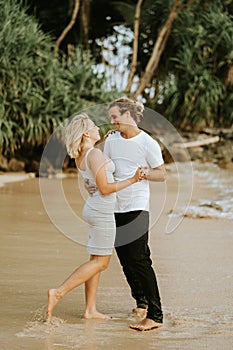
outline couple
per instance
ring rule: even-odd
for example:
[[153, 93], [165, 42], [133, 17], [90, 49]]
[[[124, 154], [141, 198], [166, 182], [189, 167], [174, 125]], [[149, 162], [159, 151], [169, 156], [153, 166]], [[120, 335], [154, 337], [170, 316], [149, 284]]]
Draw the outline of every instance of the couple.
[[52, 317], [52, 311], [65, 294], [85, 282], [86, 308], [83, 318], [109, 318], [96, 310], [96, 296], [100, 274], [109, 264], [114, 245], [128, 283], [133, 297], [136, 301], [135, 313], [144, 313], [144, 317], [139, 323], [131, 324], [130, 328], [141, 331], [145, 331], [161, 327], [163, 320], [160, 297], [155, 274], [152, 265], [148, 243], [149, 215], [149, 181], [165, 181], [165, 171], [160, 148], [157, 142], [137, 126], [143, 115], [144, 106], [139, 102], [126, 98], [121, 98], [112, 102], [108, 109], [110, 120], [117, 130], [105, 139], [104, 153], [93, 146], [100, 140], [99, 129], [85, 114], [74, 116], [66, 130], [66, 145], [69, 156], [75, 159], [76, 165], [81, 174], [86, 181], [86, 188], [90, 194], [83, 209], [83, 217], [88, 225], [88, 252], [90, 256], [90, 260], [79, 267], [57, 288], [48, 290], [48, 299], [47, 316], [50, 321]]

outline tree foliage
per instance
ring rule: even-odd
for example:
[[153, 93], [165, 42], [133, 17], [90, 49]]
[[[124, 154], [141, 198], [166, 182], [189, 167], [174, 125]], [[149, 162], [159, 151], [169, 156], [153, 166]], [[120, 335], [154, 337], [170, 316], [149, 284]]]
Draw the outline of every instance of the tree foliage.
[[[233, 122], [232, 108], [233, 92], [233, 48], [232, 1], [224, 0], [144, 0], [141, 12], [139, 46], [137, 69], [136, 73], [139, 78], [134, 96], [140, 91], [149, 106], [158, 110], [179, 127], [186, 128], [210, 126], [231, 126]], [[155, 49], [162, 32], [166, 30], [167, 21], [173, 10], [175, 3], [177, 3], [176, 17], [174, 21], [166, 44], [163, 48], [163, 52]], [[124, 12], [125, 4], [118, 2], [118, 9], [126, 19], [130, 19], [130, 14]], [[129, 1], [133, 7], [133, 1], [127, 0], [129, 10]]]
[[0, 148], [2, 152], [10, 154], [21, 147], [43, 145], [59, 123], [70, 115], [84, 107], [94, 103], [105, 102], [111, 98], [102, 87], [104, 79], [98, 79], [93, 72], [93, 66], [94, 62], [90, 54], [78, 47], [70, 51], [68, 56], [64, 56], [60, 59], [54, 55], [53, 42], [48, 34], [44, 34], [34, 18], [27, 15], [21, 5], [12, 0], [0, 1], [0, 49], [1, 53], [0, 62], [0, 123], [1, 127], [0, 140]]
[[233, 65], [233, 33], [232, 18], [219, 1], [207, 2], [196, 2], [195, 6], [185, 8], [177, 19], [171, 40], [175, 43], [174, 52], [170, 60], [169, 71], [173, 73], [173, 78], [170, 82], [169, 87], [165, 94], [165, 99], [164, 103], [168, 117], [172, 121], [183, 127], [201, 126], [231, 126], [233, 122], [232, 99], [233, 101], [233, 79], [229, 75]]
[[[0, 145], [5, 151], [19, 148], [22, 144], [35, 145], [43, 144], [53, 130], [63, 119], [77, 110], [93, 102], [105, 102], [109, 100], [109, 94], [104, 92], [103, 79], [93, 73], [93, 64], [100, 61], [108, 69], [110, 64], [102, 55], [101, 40], [113, 33], [117, 24], [133, 30], [135, 22], [135, 11], [138, 0], [119, 1], [115, 0], [80, 0], [80, 7], [76, 21], [62, 43], [59, 57], [54, 56], [55, 42], [71, 20], [75, 1], [43, 0], [0, 0], [1, 7], [0, 44], [2, 55], [0, 59], [0, 102], [1, 124]], [[147, 106], [155, 109], [164, 115], [178, 127], [187, 128], [210, 126], [231, 126], [233, 122], [232, 106], [233, 102], [233, 28], [232, 24], [233, 4], [231, 0], [180, 0], [176, 17], [172, 24], [166, 44], [162, 49], [159, 61], [142, 94]], [[144, 74], [157, 40], [170, 14], [174, 0], [144, 0], [141, 5], [137, 62], [133, 62], [137, 79], [133, 83], [134, 89]], [[119, 45], [120, 41], [117, 35], [110, 42], [112, 52], [120, 50]], [[132, 63], [132, 55], [127, 56], [129, 71]], [[26, 2], [30, 7], [21, 8]], [[40, 26], [34, 18], [35, 14]]]

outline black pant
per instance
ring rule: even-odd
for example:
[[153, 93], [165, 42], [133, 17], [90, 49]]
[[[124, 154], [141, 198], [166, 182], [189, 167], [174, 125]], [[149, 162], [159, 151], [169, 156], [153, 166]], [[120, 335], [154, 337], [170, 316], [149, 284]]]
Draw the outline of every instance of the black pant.
[[115, 245], [116, 251], [121, 264], [128, 283], [131, 289], [132, 296], [136, 300], [137, 306], [144, 308], [148, 305], [147, 317], [157, 322], [161, 322], [162, 324], [163, 318], [159, 292], [155, 274], [152, 265], [148, 243], [149, 216], [149, 212], [140, 210], [124, 213], [115, 213], [115, 216], [117, 229]]

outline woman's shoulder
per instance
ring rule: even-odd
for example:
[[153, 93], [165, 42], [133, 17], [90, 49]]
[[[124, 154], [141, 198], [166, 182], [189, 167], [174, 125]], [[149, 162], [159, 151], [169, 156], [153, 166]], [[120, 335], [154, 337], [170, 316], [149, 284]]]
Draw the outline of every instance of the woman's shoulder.
[[103, 154], [103, 152], [98, 148], [93, 147], [89, 152], [89, 156], [94, 156]]
[[101, 150], [97, 148], [94, 148], [89, 152], [88, 156], [88, 160], [91, 161], [96, 160], [103, 159], [104, 155], [102, 151]]

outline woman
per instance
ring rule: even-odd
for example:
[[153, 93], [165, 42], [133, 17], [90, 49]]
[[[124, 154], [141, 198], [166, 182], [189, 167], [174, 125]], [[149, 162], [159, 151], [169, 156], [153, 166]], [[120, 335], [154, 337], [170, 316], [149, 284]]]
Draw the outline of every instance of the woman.
[[85, 282], [86, 306], [84, 318], [88, 319], [93, 318], [109, 318], [96, 310], [96, 293], [100, 276], [100, 272], [107, 268], [110, 260], [114, 245], [116, 231], [114, 213], [116, 197], [115, 192], [123, 189], [143, 179], [140, 166], [133, 177], [120, 181], [114, 182], [113, 173], [115, 169], [114, 163], [103, 154], [101, 150], [94, 148], [95, 143], [100, 140], [99, 128], [90, 120], [86, 114], [75, 115], [66, 129], [66, 145], [69, 156], [75, 159], [76, 165], [83, 177], [91, 183], [96, 185], [98, 189], [94, 195], [88, 197], [83, 210], [83, 218], [88, 224], [89, 237], [88, 244], [88, 252], [90, 255], [90, 260], [79, 267], [57, 288], [48, 290], [48, 296], [47, 319], [51, 320], [52, 316], [52, 312], [60, 300], [69, 292]]

